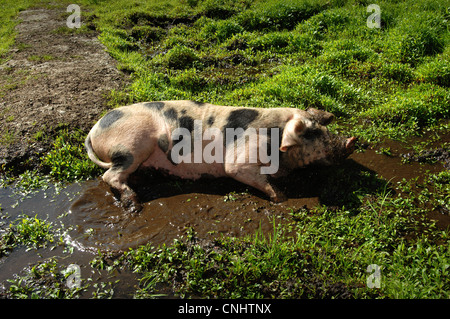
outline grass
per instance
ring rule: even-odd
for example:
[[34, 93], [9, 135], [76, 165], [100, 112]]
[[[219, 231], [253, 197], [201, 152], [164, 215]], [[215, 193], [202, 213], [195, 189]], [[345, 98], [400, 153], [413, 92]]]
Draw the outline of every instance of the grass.
[[[102, 170], [97, 166], [86, 156], [84, 147], [85, 133], [80, 130], [75, 129], [70, 131], [66, 128], [61, 127], [53, 142], [49, 151], [44, 155], [40, 157], [38, 166], [31, 170], [25, 168], [18, 176], [11, 168], [7, 169], [0, 180], [0, 185], [5, 186], [11, 185], [25, 193], [47, 188], [52, 184], [63, 184], [97, 177], [101, 175]], [[38, 132], [34, 138], [42, 138], [42, 133]], [[27, 163], [21, 163], [26, 167]]]
[[101, 172], [99, 168], [95, 165], [85, 156], [84, 142], [85, 134], [81, 131], [75, 131], [70, 134], [67, 130], [63, 130], [56, 138], [50, 151], [46, 155], [42, 157], [42, 163], [45, 172], [49, 170], [49, 174], [54, 180], [61, 181], [72, 182], [78, 180], [87, 179], [93, 176], [98, 176]]
[[53, 60], [56, 58], [51, 55], [30, 55], [28, 58], [29, 62], [30, 61], [41, 63]]
[[6, 57], [9, 49], [14, 42], [15, 37], [15, 33], [14, 29], [18, 22], [15, 18], [19, 12], [27, 8], [32, 2], [32, 0], [21, 0], [17, 1], [5, 0], [0, 5], [0, 12], [2, 13], [0, 16], [0, 62], [2, 62]]
[[[314, 107], [334, 112], [338, 119], [331, 129], [355, 136], [372, 147], [386, 139], [406, 140], [432, 132], [437, 135], [448, 132], [450, 96], [448, 1], [378, 1], [382, 12], [380, 29], [369, 29], [366, 24], [368, 3], [364, 1], [289, 1], [167, 0], [163, 1], [117, 0], [108, 2], [81, 0], [82, 12], [90, 27], [100, 32], [99, 39], [118, 62], [119, 69], [130, 74], [132, 82], [124, 92], [113, 92], [109, 102], [112, 107], [133, 102], [157, 100], [190, 99], [220, 104], [262, 107]], [[154, 247], [150, 244], [131, 249], [109, 264], [101, 252], [90, 264], [96, 268], [131, 268], [142, 277], [134, 296], [140, 298], [158, 297], [166, 291], [184, 297], [237, 298], [449, 298], [450, 232], [439, 228], [426, 217], [430, 211], [450, 212], [450, 177], [448, 171], [426, 174], [422, 182], [414, 179], [394, 185], [367, 171], [355, 176], [338, 169], [330, 177], [320, 198], [339, 198], [337, 206], [320, 206], [310, 209], [290, 209], [288, 220], [275, 220], [273, 234], [258, 233], [241, 239], [224, 237], [208, 242], [196, 237], [195, 230], [190, 230], [185, 237], [168, 246]], [[51, 150], [41, 158], [41, 173], [27, 171], [19, 180], [27, 187], [44, 187], [38, 180], [42, 173], [57, 181], [71, 181], [98, 176], [101, 172], [88, 161], [82, 147], [83, 133], [62, 131], [56, 139]], [[39, 288], [46, 282], [38, 280], [52, 273], [59, 283], [65, 278], [55, 260], [36, 265], [10, 287], [12, 297], [75, 297], [54, 282], [48, 293]], [[12, 223], [7, 232], [2, 232], [0, 252], [5, 252], [17, 246], [40, 247], [51, 239], [52, 226], [33, 217], [25, 217]], [[5, 53], [13, 40], [11, 19], [27, 2], [9, 2], [10, 6], [3, 10], [0, 54]], [[382, 287], [370, 290], [367, 285], [367, 265], [380, 265]], [[111, 296], [109, 288], [100, 286], [96, 296]], [[379, 147], [379, 156], [392, 155], [391, 149]], [[236, 194], [230, 193], [223, 200], [234, 201]], [[412, 144], [411, 149], [425, 149], [420, 144]], [[10, 143], [7, 135], [1, 143]]]
[[55, 241], [52, 224], [36, 217], [32, 217], [25, 215], [23, 215], [10, 224], [2, 233], [0, 239], [0, 256], [6, 255], [11, 250], [18, 246], [26, 246], [30, 249], [36, 249], [44, 247]]
[[[383, 10], [382, 29], [369, 29], [366, 25], [366, 8], [363, 4], [356, 5], [351, 1], [312, 2], [308, 1], [259, 1], [255, 3], [223, 1], [187, 2], [132, 2], [115, 1], [107, 9], [97, 6], [97, 28], [102, 31], [100, 39], [108, 48], [110, 54], [119, 60], [121, 68], [133, 74], [134, 81], [129, 90], [126, 102], [173, 99], [192, 99], [224, 104], [266, 107], [286, 106], [304, 108], [312, 106], [335, 112], [345, 120], [355, 123], [362, 119], [375, 120], [387, 128], [401, 124], [401, 137], [395, 129], [381, 130], [376, 136], [362, 127], [357, 127], [361, 136], [370, 135], [370, 142], [377, 142], [387, 138], [401, 139], [410, 136], [442, 119], [448, 119], [449, 94], [448, 89], [448, 52], [447, 7], [437, 1], [423, 1], [407, 3], [378, 3]], [[125, 102], [118, 99], [117, 104]]]
[[[376, 196], [365, 196], [359, 211], [340, 209], [333, 211], [326, 207], [318, 207], [312, 210], [303, 209], [291, 210], [292, 221], [283, 227], [274, 222], [274, 232], [268, 236], [258, 232], [254, 235], [241, 239], [222, 237], [213, 242], [206, 242], [196, 237], [191, 229], [183, 240], [176, 240], [173, 245], [155, 248], [148, 245], [129, 250], [122, 258], [126, 264], [142, 275], [140, 289], [136, 293], [137, 297], [145, 298], [155, 296], [163, 286], [169, 286], [182, 297], [239, 298], [448, 298], [450, 285], [445, 279], [449, 273], [449, 231], [436, 231], [434, 224], [424, 218], [426, 210], [424, 206], [427, 202], [423, 196], [428, 193], [431, 181], [439, 181], [439, 186], [431, 193], [449, 197], [448, 172], [444, 172], [431, 176], [419, 196], [395, 195], [384, 186]], [[367, 267], [370, 263], [381, 266], [381, 288], [371, 290], [366, 284], [368, 276]], [[397, 191], [410, 189], [414, 183], [405, 181], [396, 187]]]

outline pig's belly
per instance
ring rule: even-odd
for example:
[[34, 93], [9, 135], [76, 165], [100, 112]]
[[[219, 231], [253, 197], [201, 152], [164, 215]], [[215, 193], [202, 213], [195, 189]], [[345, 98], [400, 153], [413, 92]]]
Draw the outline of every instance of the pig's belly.
[[150, 157], [146, 161], [141, 164], [141, 167], [150, 167], [155, 169], [164, 171], [170, 174], [186, 179], [190, 179], [195, 180], [205, 176], [212, 177], [221, 177], [226, 176], [223, 163], [192, 163], [194, 162], [188, 163], [182, 162], [177, 165], [172, 164], [167, 157], [160, 149], [156, 149]]

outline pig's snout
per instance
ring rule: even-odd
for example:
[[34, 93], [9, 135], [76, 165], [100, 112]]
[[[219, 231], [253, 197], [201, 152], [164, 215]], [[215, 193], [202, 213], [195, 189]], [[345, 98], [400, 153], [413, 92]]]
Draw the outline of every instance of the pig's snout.
[[350, 155], [355, 150], [355, 146], [357, 139], [356, 137], [350, 137], [352, 138], [348, 138], [345, 143], [345, 148], [348, 154]]

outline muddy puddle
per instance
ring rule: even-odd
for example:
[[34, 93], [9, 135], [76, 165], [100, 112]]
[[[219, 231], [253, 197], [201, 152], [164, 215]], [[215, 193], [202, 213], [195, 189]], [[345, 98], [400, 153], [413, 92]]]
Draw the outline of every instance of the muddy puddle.
[[[7, 214], [11, 222], [21, 214], [42, 218], [63, 228], [72, 227], [65, 237], [66, 244], [74, 248], [71, 255], [64, 254], [61, 246], [51, 249], [43, 249], [27, 251], [23, 248], [17, 248], [4, 257], [0, 258], [0, 284], [31, 264], [53, 256], [60, 256], [67, 265], [71, 263], [82, 264], [82, 276], [92, 276], [93, 271], [89, 264], [99, 250], [114, 254], [136, 246], [149, 243], [155, 247], [165, 244], [170, 245], [174, 239], [184, 236], [189, 228], [193, 228], [200, 239], [212, 239], [222, 236], [240, 237], [255, 234], [258, 230], [265, 234], [273, 234], [273, 222], [291, 221], [289, 213], [294, 209], [307, 209], [320, 205], [331, 207], [358, 207], [359, 203], [353, 194], [357, 190], [366, 194], [375, 193], [390, 180], [391, 185], [404, 179], [421, 178], [428, 172], [438, 172], [444, 169], [442, 162], [431, 164], [417, 162], [403, 163], [401, 154], [407, 153], [405, 147], [399, 143], [392, 142], [382, 146], [390, 151], [388, 155], [369, 149], [360, 153], [354, 153], [341, 166], [301, 169], [276, 183], [289, 197], [288, 201], [278, 204], [271, 203], [263, 194], [231, 179], [224, 178], [211, 180], [206, 179], [194, 182], [167, 178], [155, 172], [134, 174], [130, 183], [144, 203], [144, 209], [138, 214], [125, 213], [107, 185], [99, 179], [69, 185], [55, 193], [54, 187], [26, 196], [15, 194], [12, 189], [0, 189], [0, 201], [3, 214]], [[138, 281], [130, 272], [125, 271], [116, 277], [122, 280], [117, 295], [125, 296]], [[450, 224], [450, 215], [430, 210], [429, 217], [438, 221], [438, 227], [447, 228]]]
[[[123, 251], [129, 248], [148, 243], [155, 246], [172, 243], [174, 239], [186, 234], [187, 228], [193, 228], [200, 238], [209, 239], [222, 236], [238, 237], [255, 234], [259, 230], [266, 234], [273, 233], [273, 222], [282, 222], [289, 219], [290, 209], [311, 208], [321, 204], [338, 207], [348, 204], [353, 198], [342, 196], [342, 189], [347, 189], [350, 195], [354, 190], [345, 186], [345, 180], [337, 180], [330, 176], [335, 173], [332, 168], [312, 168], [301, 170], [277, 183], [288, 195], [288, 201], [277, 204], [272, 203], [261, 193], [230, 179], [203, 180], [194, 182], [168, 179], [154, 173], [146, 177], [137, 177], [133, 184], [139, 195], [145, 203], [142, 211], [137, 214], [124, 213], [123, 209], [106, 184], [100, 180], [91, 181], [84, 184], [80, 195], [71, 205], [69, 211], [70, 224], [77, 225], [76, 231], [71, 233], [73, 244], [81, 249]], [[362, 172], [377, 172], [381, 178], [373, 189], [365, 188], [366, 193], [375, 192], [377, 187], [389, 179], [392, 183], [417, 176], [421, 176], [427, 171], [440, 171], [433, 165], [413, 163], [401, 166], [401, 159], [380, 155], [371, 150], [364, 153], [355, 154], [343, 165], [337, 168], [340, 172], [354, 179], [370, 179]]]
[[[418, 176], [420, 182], [425, 174], [438, 172], [444, 170], [442, 162], [431, 164], [414, 161], [405, 164], [402, 155], [409, 153], [405, 144], [391, 141], [384, 144], [380, 148], [389, 150], [389, 155], [383, 154], [378, 150], [369, 149], [363, 152], [353, 154], [342, 165], [335, 167], [314, 167], [299, 170], [287, 177], [275, 182], [288, 196], [289, 200], [279, 204], [272, 203], [261, 193], [231, 179], [223, 178], [210, 180], [206, 179], [194, 182], [168, 178], [154, 172], [139, 173], [132, 176], [130, 183], [144, 203], [144, 209], [138, 214], [125, 213], [107, 185], [99, 179], [81, 184], [78, 190], [80, 195], [73, 199], [68, 210], [68, 224], [77, 225], [75, 230], [70, 234], [73, 244], [84, 250], [98, 250], [123, 251], [129, 248], [148, 243], [156, 247], [163, 244], [171, 244], [173, 240], [186, 234], [187, 228], [193, 228], [200, 238], [211, 239], [221, 236], [239, 237], [253, 234], [259, 230], [266, 234], [273, 233], [273, 222], [281, 222], [289, 219], [289, 213], [292, 209], [309, 208], [322, 204], [333, 207], [358, 206], [358, 201], [350, 195], [361, 188], [366, 193], [379, 192], [379, 187], [389, 181], [393, 186], [404, 179], [409, 180]], [[436, 218], [436, 212], [430, 212], [430, 217], [438, 220], [441, 227], [448, 227], [450, 220], [449, 216], [442, 214]], [[376, 176], [376, 182], [369, 181]]]
[[[155, 246], [172, 243], [174, 239], [186, 234], [187, 229], [191, 227], [203, 238], [209, 238], [222, 235], [239, 237], [243, 235], [255, 233], [260, 227], [263, 232], [268, 232], [273, 229], [272, 220], [275, 216], [275, 210], [281, 210], [282, 206], [276, 207], [262, 199], [252, 196], [247, 193], [234, 193], [227, 195], [186, 191], [186, 193], [181, 192], [179, 184], [159, 185], [163, 188], [169, 186], [174, 188], [176, 194], [170, 196], [166, 194], [145, 203], [143, 211], [136, 214], [124, 213], [123, 209], [111, 193], [108, 186], [101, 181], [97, 180], [86, 184], [82, 195], [70, 206], [70, 213], [72, 221], [78, 227], [73, 239], [76, 245], [90, 249], [125, 250], [129, 247], [150, 243]], [[203, 186], [207, 189], [209, 185], [203, 181]], [[182, 186], [191, 186], [181, 182]], [[139, 193], [145, 192], [146, 187]], [[158, 185], [153, 185], [157, 190]], [[151, 191], [146, 195], [152, 195]]]
[[[349, 206], [353, 199], [351, 195], [361, 184], [365, 193], [373, 193], [388, 180], [391, 184], [417, 177], [422, 178], [426, 172], [438, 172], [443, 169], [442, 164], [426, 164], [414, 162], [404, 165], [400, 156], [394, 155], [401, 150], [400, 146], [391, 143], [391, 157], [374, 150], [352, 154], [343, 165], [335, 167], [319, 167], [300, 170], [275, 183], [290, 197], [285, 203], [273, 204], [262, 193], [231, 179], [206, 179], [194, 182], [168, 178], [154, 172], [136, 174], [130, 183], [145, 204], [141, 213], [129, 213], [125, 212], [107, 184], [99, 179], [69, 185], [54, 196], [54, 189], [39, 192], [26, 198], [19, 198], [7, 189], [1, 191], [0, 198], [3, 208], [11, 217], [23, 213], [66, 225], [72, 225], [74, 229], [68, 233], [67, 242], [81, 251], [96, 253], [99, 249], [103, 251], [122, 251], [149, 243], [156, 247], [163, 244], [170, 245], [174, 239], [184, 236], [189, 228], [193, 228], [200, 238], [211, 239], [222, 236], [240, 237], [253, 234], [259, 230], [266, 234], [272, 233], [274, 220], [278, 222], [289, 219], [289, 213], [292, 209], [309, 208], [322, 204], [333, 207]], [[378, 174], [377, 183], [370, 183], [367, 172]], [[448, 224], [447, 216], [442, 216], [441, 221]], [[348, 182], [361, 181], [353, 186]], [[372, 188], [363, 184], [373, 184]]]

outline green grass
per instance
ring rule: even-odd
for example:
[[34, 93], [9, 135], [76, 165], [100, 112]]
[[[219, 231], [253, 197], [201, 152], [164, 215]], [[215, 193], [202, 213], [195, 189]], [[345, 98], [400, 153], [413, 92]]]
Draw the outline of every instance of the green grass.
[[[30, 192], [37, 191], [40, 189], [46, 189], [52, 184], [60, 185], [66, 183], [89, 179], [100, 176], [103, 170], [96, 165], [87, 157], [84, 145], [85, 133], [77, 129], [69, 131], [67, 128], [60, 128], [58, 133], [54, 139], [50, 149], [45, 155], [41, 156], [37, 167], [33, 169], [27, 169], [18, 174], [11, 168], [7, 169], [0, 180], [0, 186], [12, 186], [24, 194]], [[41, 133], [34, 137], [39, 137]], [[22, 164], [26, 167], [26, 163]]]
[[85, 134], [81, 131], [75, 131], [69, 134], [68, 130], [63, 130], [56, 138], [50, 151], [46, 155], [42, 157], [42, 164], [44, 171], [49, 171], [50, 177], [57, 181], [63, 181], [72, 182], [78, 180], [86, 179], [100, 174], [101, 170], [88, 159], [85, 153], [84, 142]]
[[115, 1], [106, 8], [95, 4], [99, 18], [96, 22], [101, 33], [100, 38], [112, 56], [119, 60], [121, 68], [132, 74], [134, 80], [129, 89], [126, 100], [120, 99], [115, 103], [170, 99], [192, 99], [224, 104], [265, 107], [291, 106], [301, 108], [316, 107], [335, 112], [345, 121], [355, 123], [362, 119], [376, 120], [382, 128], [402, 124], [401, 137], [395, 129], [382, 130], [375, 136], [362, 127], [357, 128], [362, 136], [370, 135], [372, 143], [386, 137], [399, 139], [414, 135], [420, 130], [448, 117], [449, 91], [449, 59], [448, 6], [440, 1], [397, 2], [379, 2], [382, 12], [382, 29], [369, 29], [366, 25], [367, 14], [365, 5], [347, 1], [264, 1], [250, 2], [214, 1], [166, 2]]
[[56, 240], [52, 228], [53, 228], [52, 224], [44, 220], [34, 217], [23, 215], [10, 224], [1, 234], [0, 241], [0, 257], [6, 254], [17, 246], [25, 246], [29, 249], [35, 249], [45, 247]]
[[0, 20], [0, 63], [4, 60], [10, 47], [14, 44], [15, 34], [15, 27], [19, 21], [14, 19], [19, 12], [27, 8], [33, 1], [31, 0], [20, 0], [16, 1], [8, 0], [4, 0], [0, 5], [0, 13], [1, 11]]
[[53, 60], [56, 58], [51, 55], [41, 55], [43, 56], [37, 55], [30, 55], [28, 58], [29, 62], [30, 61], [41, 63]]
[[[157, 295], [161, 287], [168, 286], [177, 294], [184, 297], [235, 298], [448, 298], [450, 285], [446, 278], [449, 274], [449, 231], [436, 231], [434, 224], [424, 219], [426, 198], [432, 182], [439, 183], [433, 191], [434, 196], [449, 197], [448, 171], [435, 175], [430, 175], [429, 180], [417, 198], [393, 194], [384, 187], [379, 194], [363, 197], [363, 205], [357, 210], [331, 210], [326, 207], [318, 207], [312, 210], [300, 209], [291, 211], [292, 220], [283, 226], [274, 224], [274, 232], [267, 236], [259, 232], [243, 239], [220, 238], [213, 242], [206, 242], [196, 237], [191, 229], [185, 239], [175, 241], [173, 245], [154, 248], [149, 245], [130, 250], [121, 258], [137, 272], [143, 274], [137, 297], [145, 298]], [[379, 264], [381, 273], [381, 288], [371, 289], [366, 285], [369, 274], [366, 267], [371, 264]], [[404, 182], [395, 189], [405, 191], [417, 185], [411, 182]]]

